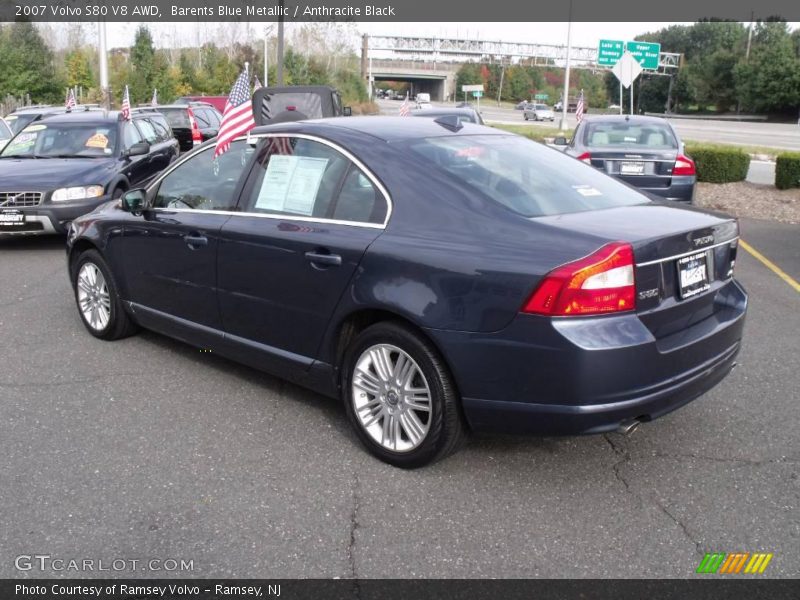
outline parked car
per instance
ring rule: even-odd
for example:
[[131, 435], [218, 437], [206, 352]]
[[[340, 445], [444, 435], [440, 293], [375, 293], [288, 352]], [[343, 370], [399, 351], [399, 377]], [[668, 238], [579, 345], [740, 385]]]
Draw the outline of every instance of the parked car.
[[437, 118], [444, 116], [455, 116], [465, 122], [483, 125], [484, 122], [480, 113], [471, 108], [459, 108], [439, 107], [435, 108], [431, 107], [424, 110], [415, 110], [411, 111], [411, 115], [416, 117]]
[[211, 105], [203, 102], [190, 102], [186, 104], [162, 105], [155, 107], [141, 107], [134, 109], [134, 112], [145, 113], [157, 112], [163, 115], [168, 122], [174, 136], [179, 141], [180, 152], [187, 152], [206, 141], [216, 137], [218, 133], [222, 117], [221, 113]]
[[515, 110], [523, 110], [527, 108], [530, 104], [530, 103], [526, 101], [522, 101], [515, 105]]
[[586, 116], [579, 124], [569, 142], [564, 138], [556, 138], [555, 145], [564, 147], [566, 153], [616, 178], [656, 196], [691, 203], [693, 199], [697, 179], [695, 162], [683, 151], [684, 145], [668, 120], [656, 117], [611, 115], [597, 116]]
[[[354, 432], [373, 455], [400, 467], [417, 467], [456, 450], [468, 429], [553, 434], [626, 431], [682, 406], [715, 386], [734, 366], [742, 336], [747, 296], [732, 275], [737, 251], [737, 220], [670, 203], [656, 201], [582, 163], [530, 140], [487, 127], [444, 120], [396, 117], [356, 117], [297, 122], [255, 128], [214, 163], [212, 142], [187, 155], [151, 183], [72, 222], [67, 242], [69, 271], [80, 316], [90, 335], [112, 341], [146, 327], [341, 399]], [[314, 431], [296, 443], [314, 443]]]
[[0, 154], [0, 234], [31, 234], [65, 233], [70, 221], [109, 200], [120, 197], [125, 190], [144, 185], [178, 157], [178, 145], [162, 115], [134, 114], [131, 121], [125, 121], [117, 111], [82, 111], [46, 116], [27, 126], [10, 141]]
[[431, 110], [433, 107], [431, 103], [429, 102], [418, 102], [420, 101], [416, 102], [416, 110], [419, 111], [424, 111]]
[[82, 112], [92, 110], [104, 110], [95, 104], [80, 104], [68, 111], [64, 106], [35, 105], [18, 108], [7, 115], [5, 119], [11, 129], [13, 134], [16, 134], [23, 130], [26, 126], [48, 115], [59, 114]]
[[209, 104], [221, 113], [224, 113], [225, 106], [228, 100], [228, 96], [183, 96], [178, 98], [175, 102], [175, 104], [191, 104], [197, 102]]
[[555, 117], [553, 110], [548, 106], [544, 104], [534, 104], [524, 110], [523, 116], [525, 120], [543, 121], [546, 120], [554, 121]]
[[0, 151], [4, 147], [9, 140], [13, 137], [13, 133], [7, 124], [4, 119], [0, 118]]
[[258, 88], [253, 95], [253, 113], [256, 124], [260, 125], [330, 117], [347, 116], [351, 115], [351, 109], [342, 105], [341, 96], [337, 90], [328, 86], [275, 86]]

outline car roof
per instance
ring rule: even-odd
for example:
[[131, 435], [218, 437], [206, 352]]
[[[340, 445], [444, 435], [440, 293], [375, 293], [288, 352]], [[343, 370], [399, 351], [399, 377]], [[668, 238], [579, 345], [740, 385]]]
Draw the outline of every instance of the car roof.
[[151, 106], [150, 105], [137, 107], [132, 110], [136, 112], [158, 112], [163, 109], [182, 110], [186, 110], [189, 108], [210, 108], [216, 110], [212, 104], [205, 102], [193, 102], [182, 104], [174, 104]]
[[639, 124], [645, 124], [649, 123], [654, 124], [662, 124], [669, 125], [669, 121], [661, 117], [638, 115], [586, 115], [585, 118], [586, 121], [601, 123], [616, 123], [627, 122]]
[[73, 122], [84, 123], [100, 122], [113, 123], [120, 120], [120, 111], [91, 110], [89, 111], [67, 112], [54, 114], [49, 114], [43, 115], [41, 122], [54, 123], [69, 123]]
[[436, 119], [381, 116], [355, 116], [351, 117], [335, 117], [324, 119], [300, 121], [255, 127], [252, 134], [267, 133], [280, 131], [310, 134], [338, 129], [358, 133], [388, 142], [444, 136], [477, 134], [484, 135], [510, 135], [508, 132], [471, 123], [463, 123], [462, 129], [455, 133], [436, 122]]

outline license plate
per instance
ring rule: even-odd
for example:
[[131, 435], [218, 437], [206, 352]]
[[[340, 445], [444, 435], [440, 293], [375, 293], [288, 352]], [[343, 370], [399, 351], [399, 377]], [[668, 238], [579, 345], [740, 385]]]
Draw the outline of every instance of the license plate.
[[644, 175], [644, 162], [620, 162], [620, 174], [625, 175]]
[[708, 269], [708, 263], [707, 254], [705, 251], [682, 258], [677, 261], [679, 282], [679, 287], [680, 297], [684, 299], [703, 292], [710, 288]]
[[0, 226], [10, 227], [23, 226], [25, 223], [25, 214], [18, 212], [2, 212], [0, 215]]

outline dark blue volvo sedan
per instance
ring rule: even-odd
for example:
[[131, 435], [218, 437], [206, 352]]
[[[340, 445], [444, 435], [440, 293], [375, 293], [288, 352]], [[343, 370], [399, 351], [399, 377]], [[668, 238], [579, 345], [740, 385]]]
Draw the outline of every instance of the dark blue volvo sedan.
[[712, 388], [733, 368], [741, 342], [747, 297], [733, 277], [738, 237], [737, 221], [666, 201], [656, 202], [591, 167], [524, 138], [452, 119], [354, 118], [289, 123], [257, 128], [215, 161], [211, 143], [180, 159], [150, 184], [73, 221], [68, 238], [68, 263], [80, 316], [91, 335], [108, 340], [122, 338], [143, 326], [342, 399], [350, 422], [369, 452], [400, 467], [418, 467], [454, 451], [470, 429], [558, 435], [626, 430], [678, 408]]

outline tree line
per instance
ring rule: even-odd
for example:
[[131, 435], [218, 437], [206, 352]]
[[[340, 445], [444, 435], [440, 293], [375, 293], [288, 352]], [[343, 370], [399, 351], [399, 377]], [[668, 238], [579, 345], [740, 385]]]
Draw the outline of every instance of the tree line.
[[[263, 82], [264, 55], [262, 47], [245, 42], [233, 42], [225, 47], [209, 42], [197, 47], [171, 48], [156, 48], [150, 30], [141, 25], [136, 32], [132, 47], [114, 47], [109, 50], [109, 85], [112, 102], [119, 105], [124, 88], [128, 84], [132, 104], [150, 103], [154, 89], [158, 90], [159, 102], [169, 102], [183, 95], [227, 95], [246, 62], [250, 64], [250, 74]], [[64, 103], [67, 88], [77, 88], [82, 94], [83, 103], [96, 103], [102, 100], [95, 47], [77, 44], [59, 52], [50, 47], [36, 26], [28, 22], [16, 22], [0, 27], [0, 99], [9, 97], [30, 99], [34, 103]], [[331, 85], [339, 89], [345, 102], [354, 103], [367, 101], [366, 87], [360, 76], [358, 58], [339, 36], [314, 34], [314, 27], [331, 27], [330, 24], [309, 24], [297, 32], [298, 48], [287, 47], [284, 56], [284, 83], [288, 85]], [[269, 84], [276, 84], [276, 66], [269, 63]], [[273, 39], [269, 50], [273, 64], [277, 53]]]
[[[754, 23], [752, 27], [738, 22], [708, 20], [689, 25], [675, 25], [638, 36], [637, 41], [659, 42], [663, 51], [683, 54], [681, 68], [670, 77], [645, 73], [635, 83], [634, 112], [680, 112], [695, 111], [730, 112], [736, 111], [796, 117], [800, 108], [800, 30], [791, 32], [786, 21], [776, 19]], [[465, 84], [484, 84], [486, 99], [494, 100], [500, 91], [502, 99], [514, 101], [531, 100], [535, 93], [547, 94], [549, 104], [555, 103], [562, 96], [564, 72], [561, 68], [526, 65], [522, 63], [508, 65], [480, 63], [463, 64], [457, 74], [458, 91]], [[575, 98], [583, 89], [590, 107], [605, 108], [611, 103], [619, 103], [619, 82], [610, 71], [572, 69], [570, 80], [570, 96]], [[625, 110], [629, 110], [629, 95], [626, 90], [622, 100]]]

